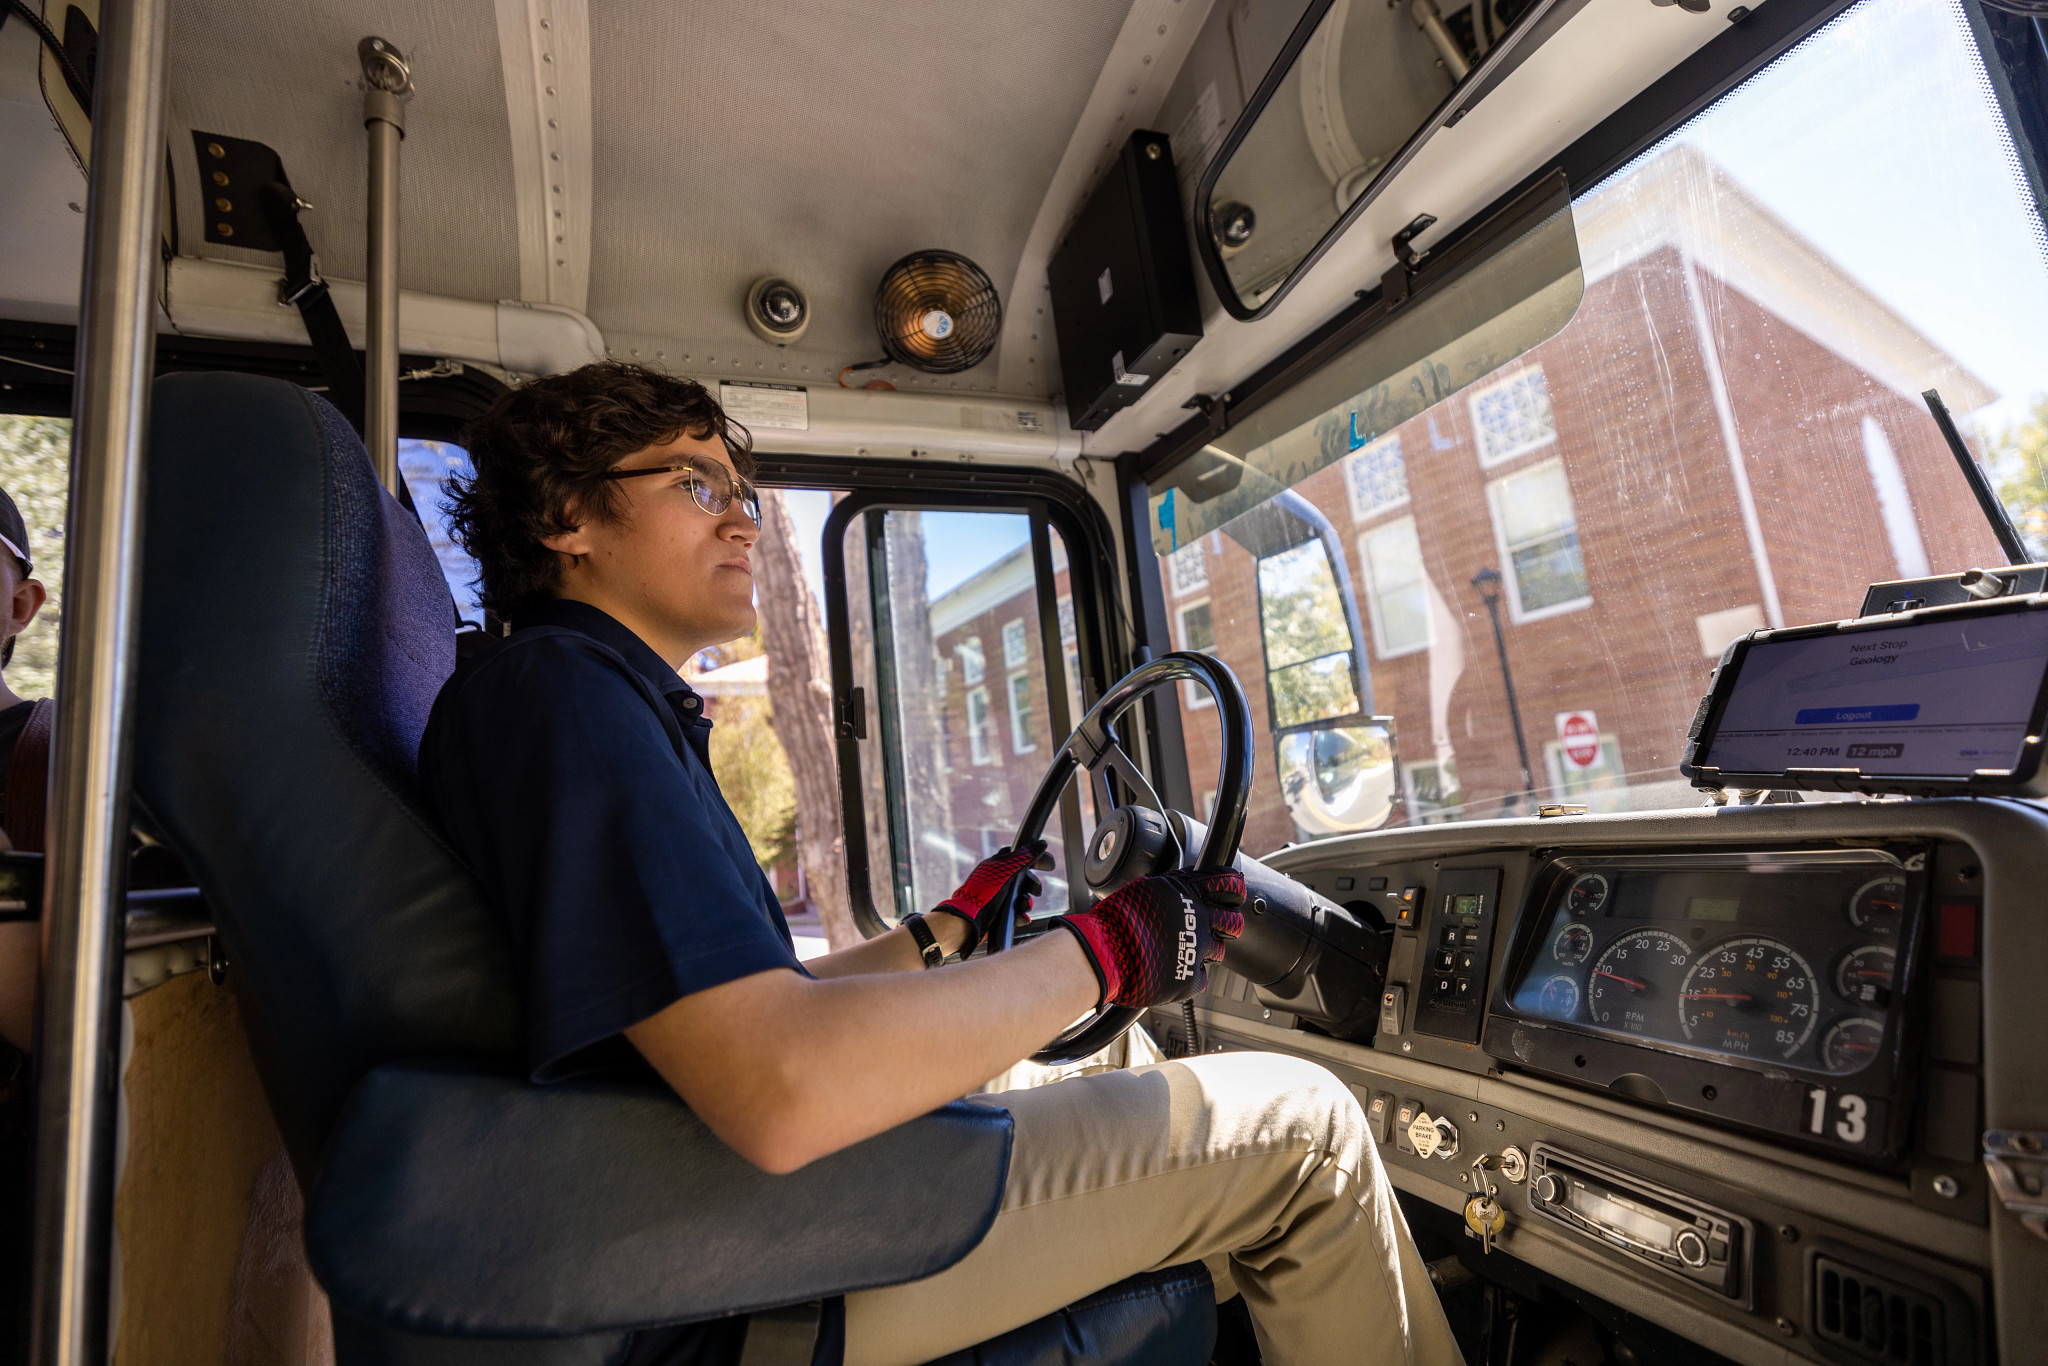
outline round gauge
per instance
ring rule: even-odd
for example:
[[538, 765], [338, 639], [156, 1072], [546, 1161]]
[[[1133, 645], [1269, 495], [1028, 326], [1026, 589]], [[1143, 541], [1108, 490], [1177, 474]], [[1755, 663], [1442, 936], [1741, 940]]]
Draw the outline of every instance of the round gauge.
[[1594, 964], [1586, 992], [1588, 1013], [1596, 1024], [1635, 1033], [1668, 1028], [1669, 1011], [1690, 956], [1689, 946], [1678, 936], [1662, 929], [1644, 928], [1625, 933], [1610, 944]]
[[1570, 922], [1561, 928], [1552, 941], [1551, 952], [1555, 960], [1566, 966], [1577, 966], [1585, 961], [1591, 950], [1593, 938], [1590, 928], [1582, 923]]
[[1888, 1005], [1896, 969], [1896, 951], [1890, 946], [1868, 945], [1849, 950], [1837, 961], [1832, 976], [1833, 986], [1843, 998], [1861, 1005], [1882, 1009]]
[[1797, 951], [1778, 940], [1762, 937], [1742, 937], [1726, 941], [1703, 954], [1686, 976], [1679, 1003], [1680, 1022], [1687, 1039], [1704, 1047], [1733, 1054], [1788, 1057], [1809, 1041], [1817, 1022], [1819, 986], [1809, 965]]
[[1605, 875], [1595, 872], [1580, 874], [1570, 885], [1565, 898], [1568, 909], [1573, 916], [1590, 916], [1597, 913], [1607, 900], [1610, 892], [1610, 883]]
[[1864, 883], [1853, 895], [1846, 908], [1846, 918], [1858, 930], [1879, 935], [1895, 935], [1905, 906], [1907, 880], [1899, 874], [1887, 874]]
[[1876, 1057], [1883, 1035], [1883, 1024], [1880, 1020], [1864, 1016], [1847, 1016], [1833, 1023], [1822, 1039], [1820, 1053], [1823, 1066], [1828, 1072], [1840, 1074], [1858, 1071], [1870, 1064]]
[[1545, 1016], [1556, 1019], [1570, 1019], [1577, 1014], [1580, 998], [1579, 986], [1571, 977], [1560, 974], [1547, 978], [1539, 993], [1540, 1009]]

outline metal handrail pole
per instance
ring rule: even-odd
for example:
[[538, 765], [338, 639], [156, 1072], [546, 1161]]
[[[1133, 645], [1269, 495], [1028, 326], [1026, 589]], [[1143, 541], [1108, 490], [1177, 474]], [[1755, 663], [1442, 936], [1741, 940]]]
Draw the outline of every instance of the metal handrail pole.
[[142, 466], [153, 367], [159, 258], [159, 199], [165, 160], [165, 58], [168, 0], [104, 0], [96, 71], [65, 556], [65, 598], [60, 640], [44, 914], [45, 955], [38, 1045], [31, 1351], [35, 1366], [97, 1366], [106, 1361], [123, 922], [135, 650], [140, 578]]
[[398, 488], [398, 378], [400, 354], [399, 303], [399, 161], [404, 129], [403, 104], [413, 91], [402, 53], [384, 39], [366, 36], [357, 47], [365, 78], [363, 113], [368, 142], [368, 234], [365, 336], [365, 443], [375, 474], [387, 490], [395, 494]]

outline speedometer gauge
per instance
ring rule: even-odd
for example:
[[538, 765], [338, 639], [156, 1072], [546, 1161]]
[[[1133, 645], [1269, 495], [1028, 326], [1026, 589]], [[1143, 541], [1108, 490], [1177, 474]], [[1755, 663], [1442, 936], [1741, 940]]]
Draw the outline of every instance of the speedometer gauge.
[[1680, 1022], [1687, 1039], [1709, 1049], [1740, 1055], [1788, 1057], [1807, 1043], [1816, 1026], [1820, 987], [1807, 961], [1789, 945], [1767, 937], [1743, 937], [1727, 941], [1704, 954], [1687, 974], [1680, 997]]
[[1642, 928], [1618, 937], [1596, 961], [1586, 991], [1588, 1014], [1596, 1024], [1637, 1034], [1668, 1031], [1669, 1009], [1691, 953], [1687, 943], [1676, 935], [1662, 929]]

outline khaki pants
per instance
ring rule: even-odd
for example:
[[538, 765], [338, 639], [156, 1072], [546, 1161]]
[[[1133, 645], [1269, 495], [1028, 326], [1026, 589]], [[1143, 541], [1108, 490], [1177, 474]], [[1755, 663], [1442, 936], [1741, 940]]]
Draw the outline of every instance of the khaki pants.
[[957, 1265], [928, 1279], [846, 1297], [848, 1366], [914, 1366], [1041, 1317], [1127, 1276], [1196, 1260], [1208, 1263], [1221, 1299], [1241, 1291], [1251, 1312], [1266, 1366], [1333, 1366], [1349, 1362], [1457, 1366], [1462, 1360], [1353, 1097], [1331, 1073], [1310, 1062], [1273, 1054], [1227, 1053], [1079, 1075], [976, 1099], [1008, 1109], [1016, 1120], [1013, 1156], [1001, 1210], [988, 1236]]

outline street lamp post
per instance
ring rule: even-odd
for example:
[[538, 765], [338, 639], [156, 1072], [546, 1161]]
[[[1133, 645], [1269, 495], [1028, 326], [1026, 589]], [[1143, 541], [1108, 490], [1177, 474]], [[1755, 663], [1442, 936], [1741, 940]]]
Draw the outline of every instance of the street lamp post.
[[1519, 760], [1523, 787], [1521, 792], [1510, 796], [1506, 804], [1511, 807], [1519, 804], [1522, 796], [1534, 794], [1534, 786], [1527, 745], [1501, 624], [1499, 607], [1502, 576], [1498, 570], [1487, 566], [1472, 577], [1471, 583], [1478, 590], [1489, 615], [1505, 689], [1507, 704]]

